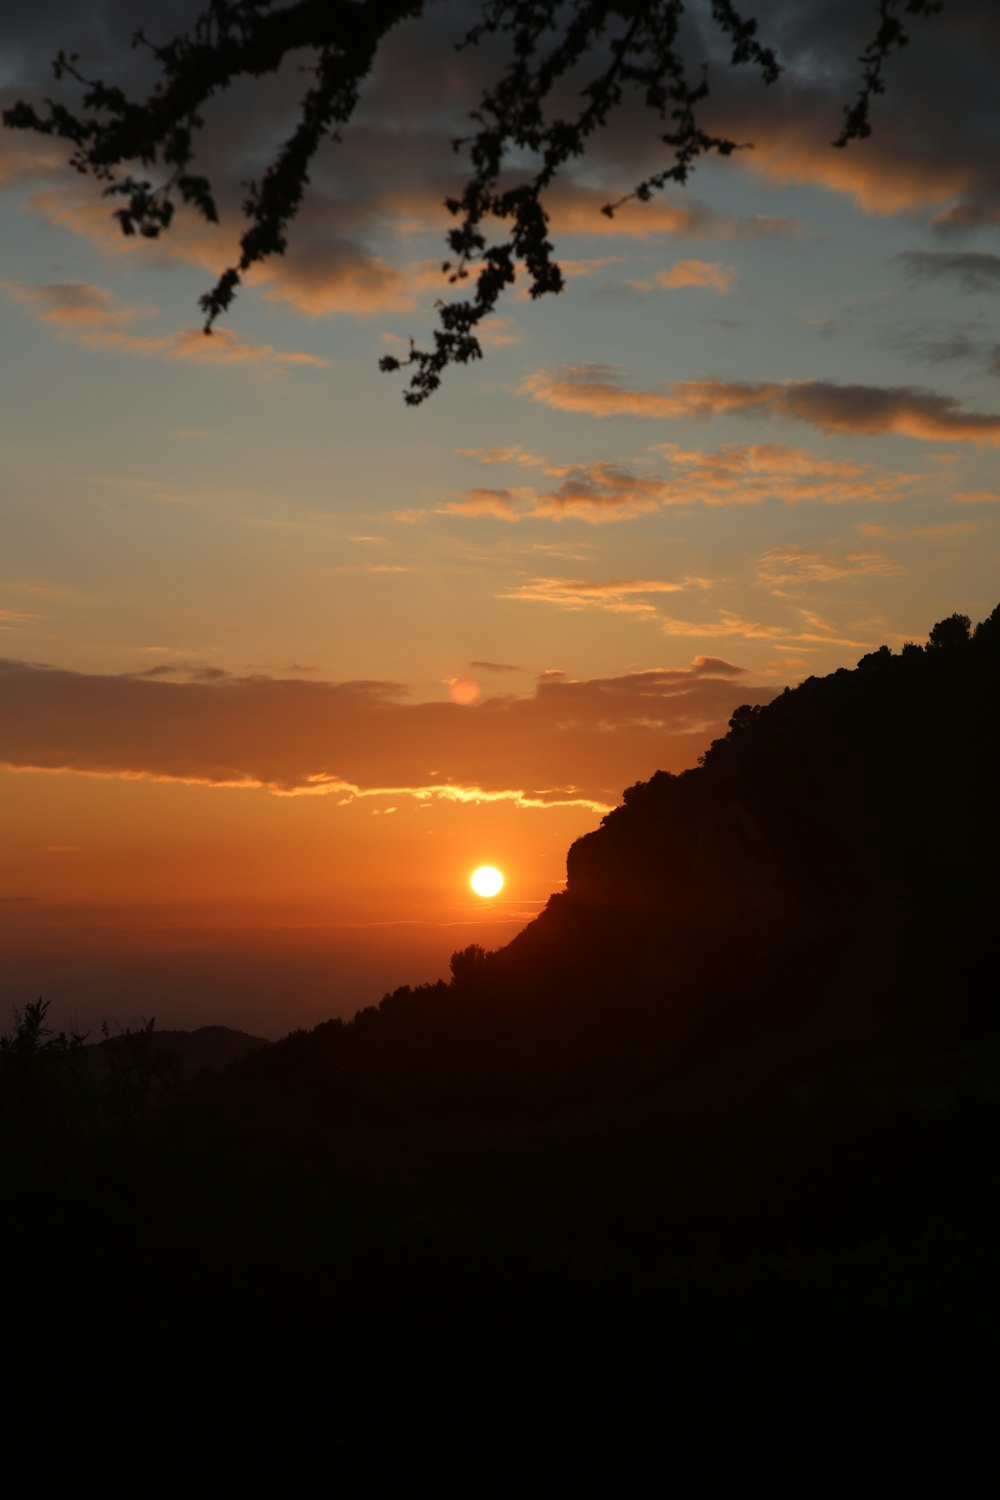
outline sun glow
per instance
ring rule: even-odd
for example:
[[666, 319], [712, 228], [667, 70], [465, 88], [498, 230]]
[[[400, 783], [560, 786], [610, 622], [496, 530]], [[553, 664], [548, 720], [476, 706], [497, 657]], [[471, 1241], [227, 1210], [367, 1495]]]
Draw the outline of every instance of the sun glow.
[[487, 898], [497, 895], [504, 886], [504, 877], [499, 870], [491, 866], [483, 866], [476, 869], [470, 879], [470, 884], [474, 892], [480, 897]]

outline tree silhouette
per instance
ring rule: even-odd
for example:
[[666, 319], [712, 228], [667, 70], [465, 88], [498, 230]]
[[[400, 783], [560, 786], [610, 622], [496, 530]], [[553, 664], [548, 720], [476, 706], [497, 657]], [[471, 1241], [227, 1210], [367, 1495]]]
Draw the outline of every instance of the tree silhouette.
[[487, 957], [486, 951], [481, 945], [473, 944], [462, 950], [453, 953], [450, 960], [450, 970], [453, 983], [460, 986], [473, 982], [483, 971]]
[[928, 642], [929, 647], [937, 651], [953, 651], [961, 649], [970, 643], [971, 621], [967, 615], [956, 613], [934, 625], [929, 634]]
[[[546, 197], [560, 174], [585, 153], [597, 133], [634, 100], [652, 112], [666, 162], [603, 211], [610, 216], [628, 199], [648, 200], [669, 182], [684, 183], [700, 157], [726, 156], [748, 144], [703, 128], [702, 107], [709, 91], [708, 70], [689, 66], [690, 42], [700, 18], [729, 52], [729, 67], [752, 66], [769, 85], [782, 71], [775, 50], [758, 38], [758, 23], [729, 0], [713, 0], [692, 19], [683, 0], [592, 0], [568, 6], [556, 0], [478, 0], [463, 49], [497, 38], [510, 54], [470, 113], [471, 134], [453, 144], [467, 153], [471, 170], [462, 191], [445, 202], [454, 219], [443, 269], [454, 284], [476, 278], [471, 296], [438, 305], [439, 323], [429, 349], [412, 345], [408, 358], [383, 357], [383, 370], [413, 369], [405, 400], [417, 405], [439, 387], [444, 369], [482, 357], [477, 329], [524, 266], [532, 298], [561, 291], [563, 278], [550, 237]], [[69, 77], [84, 87], [81, 113], [52, 100], [41, 111], [23, 100], [3, 113], [6, 125], [58, 137], [72, 144], [72, 166], [105, 184], [104, 192], [123, 203], [116, 211], [123, 233], [155, 238], [170, 227], [178, 199], [215, 223], [218, 213], [212, 183], [193, 167], [206, 102], [239, 80], [273, 75], [292, 54], [312, 54], [295, 125], [259, 181], [249, 183], [243, 207], [247, 222], [238, 258], [201, 299], [206, 332], [229, 307], [242, 278], [253, 266], [285, 250], [290, 226], [301, 206], [316, 152], [324, 140], [338, 141], [354, 115], [375, 59], [391, 31], [425, 13], [420, 0], [211, 0], [189, 30], [164, 43], [152, 43], [140, 31], [132, 44], [149, 50], [160, 78], [145, 101], [131, 100], [120, 87], [84, 76], [75, 57], [60, 53], [54, 65], [57, 79]], [[875, 30], [860, 58], [861, 78], [834, 147], [868, 136], [872, 99], [884, 91], [884, 65], [909, 40], [904, 18], [931, 16], [941, 0], [874, 0]]]

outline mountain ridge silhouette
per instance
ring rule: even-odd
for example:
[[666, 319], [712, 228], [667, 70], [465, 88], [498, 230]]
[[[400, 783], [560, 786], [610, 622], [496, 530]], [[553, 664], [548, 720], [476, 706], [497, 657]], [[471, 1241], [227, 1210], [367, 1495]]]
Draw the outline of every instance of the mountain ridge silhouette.
[[[164, 1082], [142, 1032], [99, 1092], [79, 1070], [72, 1040], [26, 1035], [0, 1050], [0, 1159], [24, 1287], [5, 1309], [5, 1333], [31, 1416], [54, 1363], [86, 1410], [214, 1437], [234, 1432], [296, 1454], [315, 1449], [405, 1478], [466, 1463], [473, 1478], [543, 1458], [564, 1476], [717, 1475], [741, 1492], [785, 1478], [811, 1493], [831, 1478], [995, 1490], [1000, 1280], [1000, 1050], [994, 957], [998, 880], [1000, 609], [975, 629], [957, 614], [933, 627], [927, 646], [869, 653], [855, 669], [808, 681], [760, 710], [741, 709], [697, 769], [636, 784], [613, 813], [569, 850], [567, 887], [505, 949], [454, 953], [450, 980], [399, 989], [358, 1013], [250, 1050], [227, 1067]], [[80, 1295], [62, 1290], [69, 1254]]]

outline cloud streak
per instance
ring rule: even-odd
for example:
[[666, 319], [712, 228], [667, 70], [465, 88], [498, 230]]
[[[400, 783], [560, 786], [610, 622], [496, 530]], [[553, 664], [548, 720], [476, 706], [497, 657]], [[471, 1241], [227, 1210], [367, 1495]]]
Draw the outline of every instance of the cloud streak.
[[592, 581], [565, 579], [539, 578], [519, 587], [502, 592], [498, 597], [511, 600], [522, 600], [546, 603], [574, 612], [593, 609], [648, 618], [657, 618], [657, 606], [652, 601], [653, 596], [676, 593], [710, 586], [709, 580], [697, 578], [674, 582], [659, 580], [628, 580]]
[[272, 346], [248, 341], [230, 328], [217, 329], [208, 337], [200, 330], [174, 331], [164, 335], [148, 335], [131, 332], [131, 326], [138, 316], [137, 309], [121, 306], [102, 288], [90, 283], [33, 283], [0, 281], [0, 289], [32, 311], [40, 320], [89, 348], [198, 364], [219, 365], [253, 365], [277, 368], [296, 366], [325, 367], [329, 362], [319, 356], [297, 351], [280, 351]]
[[824, 554], [819, 551], [790, 546], [771, 549], [760, 558], [757, 567], [757, 576], [761, 581], [774, 585], [828, 582], [861, 576], [889, 576], [900, 572], [901, 568], [878, 552], [858, 551], [837, 555]]
[[736, 273], [734, 266], [713, 262], [692, 259], [678, 262], [672, 267], [656, 274], [651, 281], [629, 281], [629, 286], [634, 290], [646, 292], [657, 286], [667, 289], [702, 288], [725, 294], [731, 292]]
[[226, 787], [258, 787], [283, 795], [371, 796], [385, 794], [456, 801], [509, 800], [527, 806], [610, 805], [639, 772], [688, 766], [741, 701], [769, 701], [773, 690], [737, 684], [738, 666], [703, 657], [692, 667], [641, 672], [614, 678], [577, 681], [560, 672], [543, 673], [531, 694], [493, 696], [467, 707], [450, 701], [414, 703], [399, 684], [361, 681], [338, 684], [262, 677], [190, 674], [181, 682], [135, 675], [99, 676], [11, 661], [0, 663], [0, 763], [6, 767], [178, 781]]
[[558, 372], [537, 371], [527, 376], [519, 389], [547, 407], [599, 417], [626, 416], [659, 420], [756, 415], [771, 419], [788, 419], [810, 425], [823, 432], [873, 436], [891, 433], [926, 441], [968, 441], [993, 445], [1000, 443], [1000, 414], [966, 411], [957, 398], [910, 386], [884, 387], [820, 380], [753, 382], [713, 379], [671, 383], [663, 393], [631, 389], [619, 383], [616, 372], [604, 366], [587, 365], [568, 368]]

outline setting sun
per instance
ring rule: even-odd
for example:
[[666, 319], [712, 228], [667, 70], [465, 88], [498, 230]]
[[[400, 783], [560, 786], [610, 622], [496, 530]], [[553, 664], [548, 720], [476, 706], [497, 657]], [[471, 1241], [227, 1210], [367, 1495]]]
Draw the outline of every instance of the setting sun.
[[470, 879], [470, 884], [474, 892], [481, 897], [488, 898], [497, 895], [504, 886], [504, 877], [499, 870], [491, 866], [483, 866], [476, 869]]

